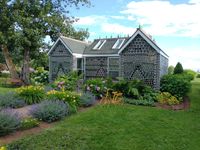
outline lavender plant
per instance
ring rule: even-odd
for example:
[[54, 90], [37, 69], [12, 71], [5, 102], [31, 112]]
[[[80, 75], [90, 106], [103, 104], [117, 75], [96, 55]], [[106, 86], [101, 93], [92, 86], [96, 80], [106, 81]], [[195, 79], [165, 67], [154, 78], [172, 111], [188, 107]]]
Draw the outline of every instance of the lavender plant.
[[20, 115], [11, 109], [4, 109], [0, 111], [0, 136], [2, 136], [7, 135], [7, 134], [12, 132], [19, 128], [20, 126], [21, 119]]
[[22, 100], [22, 98], [15, 96], [17, 95], [13, 92], [9, 92], [5, 94], [1, 94], [0, 97], [0, 107], [5, 107], [3, 108], [7, 107], [6, 108], [8, 107], [13, 108], [19, 108], [25, 106], [26, 104], [24, 100]]
[[40, 120], [47, 122], [52, 122], [62, 119], [64, 116], [68, 115], [69, 108], [67, 104], [65, 102], [57, 100], [53, 101], [54, 100], [46, 100], [44, 101], [43, 101], [39, 104], [33, 106], [30, 110], [30, 114], [34, 117]]

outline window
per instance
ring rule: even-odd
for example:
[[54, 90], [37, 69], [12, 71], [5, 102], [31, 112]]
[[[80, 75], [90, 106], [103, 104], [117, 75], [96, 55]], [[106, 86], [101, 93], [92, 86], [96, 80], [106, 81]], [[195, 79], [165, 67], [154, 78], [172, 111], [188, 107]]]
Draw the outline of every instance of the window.
[[77, 67], [78, 75], [82, 74], [83, 72], [83, 59], [81, 58], [77, 58]]
[[109, 76], [113, 78], [119, 77], [119, 58], [117, 57], [110, 57], [109, 59], [108, 68]]
[[126, 39], [118, 39], [112, 48], [113, 49], [120, 49], [125, 40]]
[[101, 49], [101, 48], [104, 44], [106, 41], [107, 40], [99, 40], [99, 41], [95, 46], [93, 49]]

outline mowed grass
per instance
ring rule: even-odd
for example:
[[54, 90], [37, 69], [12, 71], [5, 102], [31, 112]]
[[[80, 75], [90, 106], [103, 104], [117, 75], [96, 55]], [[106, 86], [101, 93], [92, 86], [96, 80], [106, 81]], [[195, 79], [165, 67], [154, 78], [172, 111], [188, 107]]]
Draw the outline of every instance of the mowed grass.
[[0, 94], [5, 94], [5, 93], [14, 91], [15, 88], [10, 88], [4, 87], [0, 87]]
[[32, 150], [47, 150], [51, 149], [56, 150], [199, 150], [200, 148], [200, 80], [196, 80], [192, 82], [192, 89], [189, 95], [191, 102], [191, 108], [186, 111], [175, 111], [165, 110], [157, 108], [128, 105], [99, 105], [83, 112], [73, 115], [58, 123], [52, 128], [47, 130], [40, 134], [27, 137], [11, 144], [9, 149]]

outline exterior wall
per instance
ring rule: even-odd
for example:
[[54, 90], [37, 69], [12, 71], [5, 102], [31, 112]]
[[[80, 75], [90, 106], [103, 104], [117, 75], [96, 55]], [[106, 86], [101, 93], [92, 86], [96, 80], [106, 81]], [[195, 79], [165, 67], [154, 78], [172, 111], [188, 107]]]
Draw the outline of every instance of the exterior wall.
[[84, 67], [85, 73], [85, 77], [86, 79], [90, 78], [101, 77], [107, 77], [108, 71], [107, 65], [108, 61], [108, 57], [85, 57], [85, 69]]
[[71, 53], [66, 48], [62, 43], [62, 42], [59, 41], [55, 46], [51, 53], [49, 55], [49, 76], [50, 82], [56, 79], [57, 76], [65, 74], [69, 72], [73, 69], [73, 57]]
[[114, 78], [119, 77], [119, 57], [109, 57], [108, 60], [108, 73], [109, 77], [110, 77]]
[[72, 62], [73, 67], [73, 71], [77, 70], [77, 59], [74, 55], [73, 57], [73, 64]]
[[168, 58], [164, 57], [165, 56], [160, 55], [160, 77], [161, 77], [166, 74], [168, 73]]
[[149, 44], [139, 35], [137, 35], [129, 45], [121, 52], [120, 57], [120, 73], [121, 77], [122, 77], [129, 80], [137, 79], [142, 80], [148, 85], [152, 86], [153, 88], [158, 89], [159, 87], [160, 74], [159, 73], [159, 63], [160, 61], [158, 52], [152, 48], [150, 44]]

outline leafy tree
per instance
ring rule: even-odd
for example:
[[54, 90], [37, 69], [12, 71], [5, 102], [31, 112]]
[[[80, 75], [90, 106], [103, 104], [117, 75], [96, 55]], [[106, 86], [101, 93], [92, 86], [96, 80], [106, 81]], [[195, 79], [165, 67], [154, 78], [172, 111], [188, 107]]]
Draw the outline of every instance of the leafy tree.
[[[12, 28], [12, 32], [5, 32], [10, 34], [10, 36], [7, 34], [0, 34], [3, 40], [6, 37], [11, 37], [14, 36], [15, 42], [14, 40], [15, 46], [15, 52], [23, 57], [22, 78], [25, 84], [29, 84], [29, 73], [30, 59], [36, 57], [40, 51], [40, 47], [44, 44], [44, 39], [47, 35], [50, 36], [53, 41], [55, 41], [61, 33], [66, 36], [74, 37], [74, 38], [83, 40], [89, 36], [87, 30], [83, 30], [77, 31], [74, 29], [72, 25], [76, 20], [74, 17], [70, 17], [65, 14], [69, 14], [67, 8], [72, 6], [79, 7], [79, 4], [89, 4], [89, 0], [28, 0], [14, 0], [7, 1], [9, 0], [4, 0], [0, 8], [4, 8], [5, 5], [6, 10], [7, 16], [14, 16], [11, 18], [7, 17], [4, 22], [8, 21], [8, 25], [6, 25], [8, 31]], [[0, 24], [0, 31], [3, 31], [3, 24]], [[4, 46], [8, 47], [10, 42], [5, 42]], [[5, 55], [5, 60], [12, 60], [8, 59]], [[7, 49], [7, 53], [9, 54], [8, 48]]]
[[0, 49], [2, 52], [2, 54], [4, 57], [12, 78], [18, 79], [19, 77], [17, 73], [16, 69], [11, 56], [9, 53], [9, 48], [8, 43], [11, 43], [10, 46], [14, 43], [13, 40], [14, 38], [15, 40], [14, 31], [15, 33], [14, 22], [14, 18], [12, 14], [13, 9], [9, 3], [12, 3], [12, 0], [1, 0], [0, 3]]
[[173, 74], [174, 70], [174, 65], [173, 67], [172, 65], [168, 67], [168, 74]]
[[179, 74], [183, 73], [183, 68], [181, 63], [179, 62], [178, 62], [174, 69], [174, 74]]

